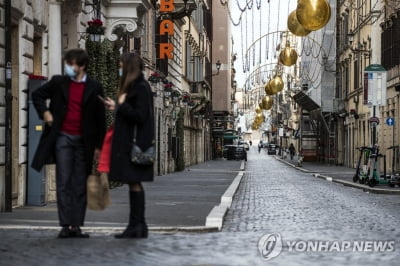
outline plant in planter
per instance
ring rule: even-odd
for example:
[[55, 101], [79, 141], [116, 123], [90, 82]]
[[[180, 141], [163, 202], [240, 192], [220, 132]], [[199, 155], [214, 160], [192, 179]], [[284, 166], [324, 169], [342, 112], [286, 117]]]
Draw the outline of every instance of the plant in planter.
[[43, 77], [45, 76], [31, 74], [30, 76], [29, 74], [29, 79], [32, 80], [47, 80], [47, 77]]
[[172, 93], [172, 95], [170, 96], [175, 97], [179, 97], [181, 95], [179, 91], [177, 90], [173, 90]]
[[88, 26], [86, 29], [86, 33], [90, 34], [89, 35], [90, 40], [95, 41], [100, 41], [100, 36], [105, 34], [105, 27], [103, 26], [103, 22], [99, 19], [94, 19], [92, 20], [87, 22]]
[[164, 95], [167, 97], [171, 96], [171, 95], [173, 91], [173, 84], [172, 82], [168, 82], [167, 80], [167, 82], [163, 84], [164, 90]]
[[185, 95], [182, 96], [182, 102], [186, 103], [190, 102], [190, 95], [185, 94]]
[[188, 103], [189, 108], [190, 107], [194, 107], [196, 105], [194, 101], [192, 100], [191, 99]]
[[155, 72], [151, 73], [151, 74], [148, 79], [149, 82], [153, 83], [157, 83], [161, 80], [161, 76], [159, 72]]
[[351, 109], [350, 111], [350, 115], [351, 115], [356, 119], [360, 118], [359, 117], [359, 116], [356, 110], [355, 109]]

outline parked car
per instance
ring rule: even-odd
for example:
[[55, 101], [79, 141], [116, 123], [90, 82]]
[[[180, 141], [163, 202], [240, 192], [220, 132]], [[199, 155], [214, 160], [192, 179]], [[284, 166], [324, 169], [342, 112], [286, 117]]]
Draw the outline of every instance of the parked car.
[[223, 150], [223, 157], [227, 159], [228, 160], [247, 160], [247, 154], [244, 145], [224, 145]]
[[235, 150], [234, 157], [235, 160], [246, 160], [247, 162], [247, 154], [246, 149], [244, 145], [237, 145]]
[[266, 140], [262, 140], [261, 142], [262, 148], [267, 148], [268, 146], [268, 142]]
[[240, 140], [238, 144], [239, 145], [243, 145], [247, 151], [248, 151], [250, 147], [249, 143], [245, 142], [247, 141]]
[[277, 148], [278, 148], [276, 144], [269, 144], [267, 148], [268, 150], [268, 152], [266, 152], [270, 155], [273, 154], [276, 154]]

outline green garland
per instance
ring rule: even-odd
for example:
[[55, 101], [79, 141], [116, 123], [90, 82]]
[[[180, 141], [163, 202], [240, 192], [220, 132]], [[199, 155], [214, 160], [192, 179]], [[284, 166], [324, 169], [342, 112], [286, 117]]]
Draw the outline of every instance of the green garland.
[[176, 135], [180, 140], [178, 149], [179, 149], [178, 157], [176, 158], [175, 165], [175, 170], [178, 171], [182, 171], [185, 169], [184, 150], [184, 111], [182, 108], [178, 114], [178, 118], [176, 122]]
[[[95, 42], [88, 39], [86, 41], [86, 50], [88, 54], [90, 60], [87, 68], [87, 72], [89, 76], [97, 80], [102, 84], [104, 91], [105, 96], [114, 99], [116, 98], [116, 96], [119, 80], [118, 73], [120, 53], [113, 45], [110, 41], [106, 40], [102, 42]], [[107, 126], [109, 126], [113, 123], [114, 119], [114, 115], [112, 111], [106, 111], [106, 118]], [[114, 188], [123, 185], [119, 182], [110, 182], [110, 188]]]
[[[115, 99], [119, 80], [118, 73], [120, 53], [113, 45], [110, 41], [106, 40], [102, 42], [95, 42], [88, 39], [86, 42], [86, 49], [90, 60], [87, 71], [90, 76], [99, 81], [102, 85], [104, 90], [105, 96], [110, 98]], [[106, 115], [107, 125], [111, 125], [113, 122], [113, 113], [108, 111], [107, 111]]]

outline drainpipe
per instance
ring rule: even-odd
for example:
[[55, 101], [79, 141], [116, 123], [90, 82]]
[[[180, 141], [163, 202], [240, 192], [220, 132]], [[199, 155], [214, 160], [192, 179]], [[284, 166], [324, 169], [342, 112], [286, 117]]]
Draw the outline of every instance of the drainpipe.
[[4, 202], [4, 206], [0, 206], [0, 208], [6, 212], [12, 212], [12, 156], [11, 133], [12, 119], [11, 121], [12, 113], [12, 83], [11, 76], [12, 78], [11, 67], [11, 4], [11, 0], [4, 0], [5, 14], [5, 67], [5, 86], [6, 90], [5, 97], [5, 105], [6, 103], [5, 112], [5, 179]]

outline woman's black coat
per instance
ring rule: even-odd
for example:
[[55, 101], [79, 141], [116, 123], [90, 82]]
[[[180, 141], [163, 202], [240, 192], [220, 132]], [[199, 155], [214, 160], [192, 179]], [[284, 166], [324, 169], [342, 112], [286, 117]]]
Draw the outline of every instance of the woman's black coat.
[[[31, 166], [39, 172], [45, 164], [55, 163], [54, 157], [55, 145], [58, 136], [67, 111], [68, 100], [69, 96], [69, 86], [71, 81], [68, 76], [53, 76], [51, 80], [36, 90], [32, 94], [32, 100], [40, 118], [43, 119], [43, 114], [46, 110], [50, 111], [53, 117], [53, 123], [51, 127], [46, 124], [39, 143]], [[106, 129], [105, 114], [105, 108], [103, 103], [99, 100], [98, 95], [103, 96], [103, 90], [100, 83], [87, 77], [86, 83], [83, 96], [82, 117], [82, 135], [85, 152], [87, 174], [91, 173], [95, 147], [101, 149], [102, 144]], [[51, 100], [48, 108], [46, 104], [46, 100]]]
[[137, 140], [136, 144], [144, 151], [154, 144], [154, 126], [153, 103], [153, 94], [149, 85], [142, 75], [128, 88], [127, 95], [124, 103], [117, 105], [116, 109], [113, 140], [111, 150], [111, 163], [109, 176], [110, 180], [128, 183], [147, 181], [153, 181], [154, 174], [153, 171], [153, 166], [136, 166], [131, 163], [130, 156], [133, 140], [134, 125], [137, 125]]

